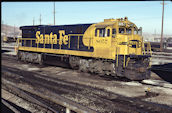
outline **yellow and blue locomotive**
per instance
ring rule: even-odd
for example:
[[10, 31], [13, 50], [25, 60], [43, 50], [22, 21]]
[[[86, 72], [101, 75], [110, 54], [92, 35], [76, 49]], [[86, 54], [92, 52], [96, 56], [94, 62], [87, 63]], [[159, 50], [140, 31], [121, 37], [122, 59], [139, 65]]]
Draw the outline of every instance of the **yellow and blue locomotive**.
[[47, 55], [55, 55], [63, 60], [67, 61], [73, 69], [77, 69], [84, 72], [89, 72], [98, 74], [103, 75], [109, 75], [114, 76], [125, 77], [131, 80], [141, 80], [150, 78], [150, 67], [151, 49], [149, 44], [145, 52], [143, 39], [141, 35], [142, 29], [137, 27], [134, 23], [130, 22], [126, 16], [125, 18], [115, 19], [105, 19], [103, 22], [90, 24], [61, 25], [55, 26], [44, 25], [30, 26], [23, 26], [19, 28], [22, 30], [22, 38], [17, 40], [17, 47], [16, 45], [18, 59], [24, 60], [25, 61], [38, 63], [42, 64], [45, 60]]

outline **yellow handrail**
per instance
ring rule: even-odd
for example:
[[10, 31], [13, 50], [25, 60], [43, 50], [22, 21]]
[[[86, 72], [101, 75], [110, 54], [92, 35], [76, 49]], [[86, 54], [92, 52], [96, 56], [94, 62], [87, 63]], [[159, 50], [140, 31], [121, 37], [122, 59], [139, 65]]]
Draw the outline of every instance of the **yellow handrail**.
[[125, 53], [124, 55], [123, 66], [125, 69]]
[[146, 43], [142, 42], [143, 53], [145, 56], [145, 44]]
[[68, 34], [68, 36], [83, 36], [83, 34]]
[[[143, 42], [143, 54], [147, 54], [152, 55], [152, 52], [150, 42]], [[145, 49], [145, 45], [146, 43], [147, 47]]]
[[[144, 42], [144, 47], [143, 45], [144, 53], [145, 54], [150, 54], [148, 55], [152, 56], [152, 53], [151, 46], [150, 42]], [[149, 68], [151, 67], [151, 63], [152, 57], [150, 57], [149, 59], [150, 61], [148, 69]], [[147, 49], [146, 51], [145, 49], [145, 44], [148, 46], [146, 47]]]
[[[22, 42], [23, 41], [24, 41], [24, 45], [21, 45], [22, 46], [26, 46], [26, 41], [32, 41], [30, 43], [30, 47], [32, 47], [33, 43], [32, 39], [33, 40], [37, 41], [35, 40], [37, 39], [31, 38], [19, 38], [21, 39], [17, 39]], [[77, 36], [78, 40], [78, 44], [77, 47], [79, 50], [79, 44], [80, 36], [83, 36], [83, 34], [68, 34], [69, 38], [68, 42], [69, 40], [69, 46], [68, 44], [69, 49], [70, 47], [71, 36]], [[44, 42], [51, 42], [50, 38], [49, 40], [45, 39], [43, 39], [43, 44], [45, 49], [45, 45], [46, 43]], [[53, 44], [51, 44], [51, 49], [53, 49]], [[37, 43], [37, 49], [39, 44], [40, 43]], [[61, 46], [60, 44], [60, 48], [61, 50]], [[57, 40], [59, 40], [58, 38]], [[20, 45], [19, 45], [19, 46], [20, 46]]]
[[116, 47], [116, 58], [117, 56], [116, 61], [116, 67], [118, 67], [118, 47]]

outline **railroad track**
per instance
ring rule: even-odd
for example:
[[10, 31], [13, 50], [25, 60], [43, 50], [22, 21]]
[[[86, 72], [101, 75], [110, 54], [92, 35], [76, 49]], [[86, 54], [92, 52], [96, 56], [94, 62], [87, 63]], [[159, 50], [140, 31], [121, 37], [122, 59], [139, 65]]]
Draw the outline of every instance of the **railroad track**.
[[[15, 95], [16, 95], [21, 98], [30, 102], [31, 103], [35, 104], [41, 107], [39, 108], [41, 109], [45, 109], [46, 111], [44, 112], [49, 112], [53, 113], [54, 112], [58, 112], [58, 111], [48, 106], [48, 104], [44, 103], [43, 104], [40, 100], [42, 99], [38, 100], [38, 98], [33, 98], [38, 96], [35, 95], [30, 93], [25, 90], [21, 90], [23, 89], [17, 87], [13, 84], [8, 81], [4, 80], [4, 79], [2, 80], [7, 82], [2, 82], [2, 89], [3, 89]], [[45, 99], [44, 100], [45, 102]]]
[[13, 103], [12, 103], [9, 101], [2, 98], [1, 99], [1, 103], [2, 101], [1, 105], [2, 109], [1, 108], [2, 111], [0, 112], [6, 113], [4, 112], [13, 113], [23, 113], [21, 112], [28, 113], [32, 113], [18, 106]]
[[[130, 98], [122, 96], [117, 94], [93, 87], [83, 85], [66, 81], [56, 78], [56, 79], [46, 75], [42, 75], [41, 73], [32, 72], [18, 69], [19, 68], [10, 67], [3, 65], [2, 68], [2, 76], [3, 82], [8, 83], [13, 83], [13, 85], [17, 86], [23, 90], [30, 89], [26, 92], [38, 94], [44, 93], [42, 94], [46, 95], [50, 95], [45, 98], [46, 99], [51, 97], [55, 97], [55, 93], [63, 97], [71, 100], [82, 105], [82, 106], [86, 106], [87, 108], [92, 109], [97, 112], [148, 112], [146, 111], [152, 112], [156, 112], [160, 111], [165, 112], [170, 112], [171, 108], [167, 106], [156, 104], [155, 104], [148, 102], [142, 101], [141, 98]], [[17, 63], [20, 65], [21, 62], [16, 62], [16, 60], [15, 56], [11, 56], [7, 55], [3, 58], [3, 60], [7, 60], [9, 62]], [[54, 100], [56, 99], [52, 99], [50, 100]]]
[[28, 88], [27, 89], [23, 87], [15, 87], [17, 86], [13, 83], [7, 80], [3, 79], [2, 81], [3, 81], [2, 85], [4, 90], [10, 91], [10, 93], [12, 93], [30, 102], [40, 106], [42, 110], [43, 108], [45, 109], [44, 112], [55, 113], [62, 112], [71, 113], [75, 112], [80, 113], [84, 112], [87, 113], [98, 113], [95, 111], [90, 109], [76, 103], [72, 101], [58, 95], [57, 94], [47, 95], [43, 93], [38, 92]]

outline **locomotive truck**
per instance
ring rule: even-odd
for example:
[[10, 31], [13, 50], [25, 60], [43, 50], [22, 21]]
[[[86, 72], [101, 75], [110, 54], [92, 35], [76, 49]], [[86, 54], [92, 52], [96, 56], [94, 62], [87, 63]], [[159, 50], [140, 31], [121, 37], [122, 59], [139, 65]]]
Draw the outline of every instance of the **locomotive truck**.
[[69, 63], [72, 69], [77, 69], [83, 72], [88, 72], [97, 74], [102, 75], [107, 75], [119, 77], [123, 77], [127, 78], [131, 80], [141, 80], [150, 78], [150, 71], [151, 63], [150, 65], [151, 53], [151, 47], [149, 43], [145, 50], [142, 34], [142, 27], [138, 28], [135, 24], [129, 21], [127, 17], [124, 18], [112, 19], [106, 19], [105, 18], [103, 22], [88, 24], [61, 25], [47, 25], [25, 26], [21, 26], [20, 28], [22, 31], [22, 38], [18, 39], [15, 48], [17, 52], [17, 56], [19, 60], [36, 63], [43, 64], [47, 56], [52, 55], [56, 56], [58, 61], [59, 60]]

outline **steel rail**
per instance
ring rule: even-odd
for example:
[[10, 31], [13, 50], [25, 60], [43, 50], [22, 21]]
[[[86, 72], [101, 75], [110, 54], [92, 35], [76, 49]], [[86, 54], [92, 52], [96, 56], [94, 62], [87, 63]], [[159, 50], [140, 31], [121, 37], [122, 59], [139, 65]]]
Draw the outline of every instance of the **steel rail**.
[[[9, 92], [14, 93], [18, 95], [24, 99], [28, 100], [30, 102], [38, 105], [47, 109], [48, 110], [52, 111], [53, 112], [57, 112], [57, 111], [42, 103], [33, 97], [24, 92], [23, 90], [14, 86], [7, 84], [9, 85], [5, 84], [5, 87], [9, 87], [7, 88], [11, 90], [7, 92]], [[6, 90], [8, 89], [4, 88], [4, 86], [1, 87], [5, 90]], [[4, 84], [3, 82], [2, 84]]]
[[22, 113], [19, 111], [14, 107], [7, 102], [1, 98], [1, 102], [6, 106], [12, 111], [16, 113]]
[[[19, 87], [17, 86], [13, 83], [9, 81], [2, 78], [2, 84], [7, 85], [5, 86], [10, 87], [12, 88], [10, 89], [15, 88], [19, 90], [15, 92], [18, 92], [20, 94], [22, 90], [30, 93], [34, 95], [36, 95], [40, 97], [55, 103], [59, 105], [64, 106], [66, 108], [66, 112], [70, 113], [71, 110], [76, 112], [79, 113], [99, 113], [96, 111], [91, 109], [77, 103], [73, 101], [63, 97], [57, 94], [50, 92], [52, 93], [46, 93], [47, 92], [45, 90], [40, 88], [41, 89], [35, 90], [31, 88], [26, 88], [19, 86]], [[5, 83], [5, 84], [3, 83], [4, 81]], [[45, 93], [41, 93], [44, 92], [45, 92]]]

